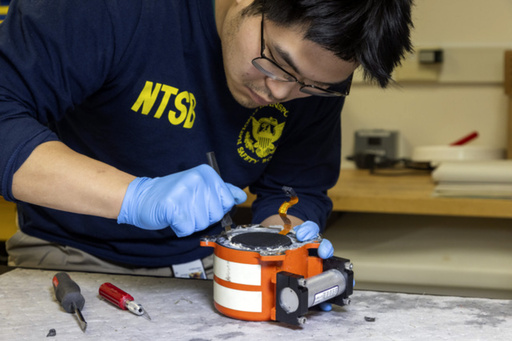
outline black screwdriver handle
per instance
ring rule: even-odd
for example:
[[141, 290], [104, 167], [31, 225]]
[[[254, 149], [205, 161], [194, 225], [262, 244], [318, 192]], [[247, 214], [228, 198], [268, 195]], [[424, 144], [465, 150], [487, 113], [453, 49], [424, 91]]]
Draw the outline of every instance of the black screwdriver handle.
[[52, 281], [56, 297], [65, 311], [69, 313], [74, 313], [76, 309], [82, 310], [85, 303], [85, 299], [81, 294], [80, 287], [72, 280], [68, 274], [64, 272], [60, 272], [54, 276]]
[[[216, 171], [219, 176], [221, 176], [220, 170], [216, 159], [215, 155], [216, 154], [212, 151], [206, 154], [208, 162], [209, 165]], [[231, 230], [231, 227], [234, 223], [228, 211], [224, 216], [221, 221], [221, 226], [227, 231]]]

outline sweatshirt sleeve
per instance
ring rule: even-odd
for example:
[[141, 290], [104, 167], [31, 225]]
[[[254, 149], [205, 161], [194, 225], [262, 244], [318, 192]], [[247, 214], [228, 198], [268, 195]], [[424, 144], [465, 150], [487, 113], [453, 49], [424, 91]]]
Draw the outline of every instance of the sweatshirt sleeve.
[[0, 193], [6, 200], [15, 201], [12, 192], [12, 179], [14, 174], [37, 146], [45, 142], [59, 139], [51, 130], [51, 125], [101, 87], [108, 79], [110, 71], [122, 42], [114, 39], [115, 30], [119, 29], [116, 23], [122, 21], [113, 15], [116, 2], [105, 0], [15, 0], [11, 2], [6, 20], [0, 26]]
[[339, 176], [340, 169], [341, 139], [341, 110], [344, 102], [343, 98], [315, 99], [308, 99], [317, 105], [309, 105], [301, 106], [301, 114], [294, 117], [287, 125], [283, 140], [279, 145], [263, 176], [254, 184], [250, 188], [251, 192], [257, 194], [257, 198], [253, 204], [253, 223], [259, 223], [268, 217], [277, 213], [281, 204], [289, 199], [282, 190], [282, 186], [292, 187], [298, 195], [299, 202], [288, 210], [288, 214], [295, 216], [305, 221], [310, 220], [316, 222], [323, 232], [327, 219], [332, 209], [332, 202], [327, 195], [327, 190], [335, 185]]

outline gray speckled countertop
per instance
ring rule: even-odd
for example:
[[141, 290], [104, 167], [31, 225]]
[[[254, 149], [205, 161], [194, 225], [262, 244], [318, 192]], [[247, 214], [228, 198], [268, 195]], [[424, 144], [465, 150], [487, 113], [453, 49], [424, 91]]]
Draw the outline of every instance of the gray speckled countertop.
[[[51, 280], [56, 272], [24, 269], [16, 269], [0, 276], [0, 340], [159, 340], [188, 340], [192, 341], [219, 340], [390, 340], [512, 340], [512, 301], [501, 300], [357, 291], [351, 296], [351, 306], [334, 307], [332, 312], [309, 311], [307, 323], [298, 328], [274, 322], [249, 322], [232, 319], [219, 314], [212, 304], [212, 281], [81, 273], [77, 272], [69, 273], [80, 286], [86, 301], [83, 314], [88, 323], [86, 334], [82, 332], [74, 316], [63, 311], [54, 296]], [[105, 282], [111, 282], [132, 295], [151, 314], [152, 322], [117, 308], [98, 297], [98, 287]], [[51, 328], [56, 329], [56, 337], [45, 337]], [[371, 323], [368, 318], [376, 318]]]

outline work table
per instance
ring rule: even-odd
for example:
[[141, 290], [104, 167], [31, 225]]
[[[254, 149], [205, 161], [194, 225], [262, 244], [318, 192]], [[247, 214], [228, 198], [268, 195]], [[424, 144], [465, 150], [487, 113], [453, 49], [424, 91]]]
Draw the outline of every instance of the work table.
[[[212, 281], [70, 272], [70, 277], [78, 283], [86, 300], [82, 313], [88, 324], [86, 333], [82, 332], [74, 316], [63, 311], [55, 298], [51, 280], [57, 271], [16, 269], [0, 276], [0, 339], [7, 340], [166, 340], [272, 340], [276, 339], [313, 340], [509, 340], [512, 333], [512, 301], [484, 299], [402, 294], [356, 290], [351, 297], [352, 304], [342, 307], [335, 306], [331, 312], [309, 311], [306, 323], [298, 328], [274, 322], [250, 322], [232, 319], [219, 314], [213, 306]], [[142, 305], [151, 316], [151, 321], [122, 310], [99, 298], [98, 289], [103, 282], [111, 282], [132, 295], [136, 301]], [[45, 338], [51, 328], [56, 330], [56, 337]]]
[[362, 212], [405, 214], [435, 215], [475, 217], [512, 218], [512, 209], [511, 201], [503, 199], [438, 197], [432, 195], [435, 185], [430, 173], [419, 171], [410, 171], [402, 175], [398, 172], [381, 170], [375, 175], [370, 174], [368, 170], [341, 170], [340, 177], [337, 185], [329, 191], [335, 211]]
[[[333, 203], [333, 211], [344, 212], [359, 212], [430, 215], [472, 217], [503, 218], [512, 218], [512, 201], [503, 199], [449, 198], [436, 197], [432, 196], [435, 184], [428, 172], [414, 170], [403, 172], [399, 171], [379, 170], [377, 174], [370, 174], [369, 170], [349, 169], [342, 169], [338, 182], [328, 193]], [[249, 207], [256, 196], [246, 190], [249, 199], [241, 206]]]

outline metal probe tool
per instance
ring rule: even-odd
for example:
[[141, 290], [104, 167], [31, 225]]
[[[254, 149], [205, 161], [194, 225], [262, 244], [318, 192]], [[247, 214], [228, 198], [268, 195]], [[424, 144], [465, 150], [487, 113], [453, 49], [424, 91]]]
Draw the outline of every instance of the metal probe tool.
[[87, 323], [84, 318], [81, 312], [85, 303], [85, 300], [81, 293], [80, 288], [70, 277], [67, 273], [63, 272], [59, 272], [54, 276], [52, 281], [56, 297], [65, 311], [69, 313], [75, 313], [78, 319], [79, 324], [83, 332], [85, 332], [87, 327]]
[[[216, 160], [215, 154], [213, 151], [207, 153], [208, 164], [216, 171], [219, 176], [221, 176], [220, 170], [218, 164]], [[224, 216], [221, 221], [221, 225], [225, 230], [226, 232], [230, 231], [233, 224], [233, 221], [228, 211]]]
[[143, 316], [149, 320], [151, 320], [149, 315], [141, 305], [135, 302], [133, 297], [124, 291], [112, 284], [107, 282], [102, 284], [99, 289], [99, 295], [105, 299], [109, 302], [115, 305], [124, 310], [128, 310], [138, 316]]

